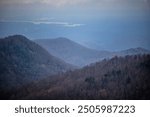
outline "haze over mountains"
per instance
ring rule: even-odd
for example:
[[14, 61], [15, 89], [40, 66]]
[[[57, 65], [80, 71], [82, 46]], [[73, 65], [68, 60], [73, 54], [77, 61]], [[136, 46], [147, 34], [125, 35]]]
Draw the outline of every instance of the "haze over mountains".
[[115, 52], [106, 51], [102, 50], [97, 50], [91, 49], [77, 43], [70, 40], [66, 38], [64, 38], [60, 37], [62, 38], [50, 39], [38, 39], [33, 41], [40, 45], [47, 50], [47, 51], [55, 56], [56, 56], [71, 64], [82, 67], [101, 60], [111, 58], [115, 56], [135, 55], [138, 54], [146, 54], [150, 53], [150, 51], [143, 48], [133, 48], [126, 50]]
[[0, 3], [0, 99], [150, 99], [150, 28], [150, 0], [1, 0]]
[[132, 55], [145, 54], [150, 54], [150, 51], [146, 49], [139, 47], [137, 48], [132, 48], [118, 52], [117, 56], [118, 55], [124, 56], [127, 55]]
[[97, 61], [101, 60], [105, 58], [109, 58], [109, 57], [114, 55], [110, 52], [106, 51], [99, 51], [91, 49], [88, 48], [81, 45], [66, 38], [58, 38], [54, 39], [49, 39], [33, 40], [47, 50], [50, 54], [51, 53], [56, 56], [74, 65], [81, 66], [79, 67], [87, 65], [91, 63], [93, 63]]
[[[9, 35], [20, 34], [27, 36], [30, 39], [37, 39], [62, 37], [66, 37], [72, 40], [88, 47], [91, 48], [98, 50], [107, 50], [118, 51], [127, 49], [131, 48], [142, 47], [150, 50], [150, 39], [149, 41], [150, 35], [150, 31], [149, 33], [150, 27], [150, 17], [146, 16], [143, 18], [142, 16], [134, 17], [132, 13], [131, 18], [127, 17], [126, 19], [125, 17], [121, 18], [112, 17], [109, 15], [110, 17], [104, 19], [100, 16], [97, 20], [93, 17], [86, 19], [83, 14], [80, 22], [75, 17], [71, 20], [66, 19], [66, 20], [59, 18], [41, 20], [36, 18], [31, 19], [27, 19], [27, 18], [21, 20], [17, 19], [0, 19], [0, 37], [4, 37]], [[104, 15], [99, 13], [98, 13], [100, 15]], [[138, 14], [139, 16], [139, 11]], [[149, 11], [148, 14], [149, 16]]]
[[[107, 93], [112, 92], [108, 88], [112, 87], [108, 84], [113, 80], [115, 85], [118, 81], [122, 83], [127, 80], [129, 75], [131, 80], [131, 78], [138, 78], [135, 80], [141, 81], [141, 78], [144, 78], [144, 84], [147, 79], [149, 68], [149, 50], [141, 48], [133, 48], [123, 51], [117, 52], [101, 51], [90, 49], [68, 39], [64, 38], [48, 39], [34, 40], [34, 42], [21, 35], [16, 35], [10, 36], [0, 39], [0, 91], [1, 95], [0, 99], [22, 99], [25, 95], [25, 99], [36, 99], [40, 97], [42, 99], [54, 99], [60, 96], [59, 99], [78, 99], [78, 94], [80, 99], [102, 99], [101, 95], [96, 95], [94, 98], [95, 93], [90, 93], [97, 90], [93, 86], [93, 77], [98, 81], [102, 82], [104, 75], [108, 81], [106, 84]], [[106, 99], [114, 99], [118, 98], [123, 99], [126, 97], [120, 97], [120, 95], [124, 95], [123, 92], [118, 93], [119, 97], [106, 97]], [[140, 90], [142, 93], [141, 84], [134, 84], [133, 81], [127, 91], [129, 91], [132, 86], [140, 85]], [[95, 84], [98, 85], [98, 90], [103, 91], [102, 95], [104, 95], [103, 89], [103, 85]], [[68, 93], [68, 88], [73, 91], [76, 93], [72, 94]], [[135, 69], [131, 69], [131, 66], [136, 62]], [[113, 68], [117, 67], [118, 71], [114, 73]], [[79, 90], [80, 89], [75, 86], [83, 88], [83, 92]], [[123, 56], [119, 59], [116, 57], [112, 59], [115, 56]], [[118, 90], [121, 86], [120, 84], [115, 91], [119, 91]], [[93, 89], [89, 91], [90, 86], [94, 88]], [[144, 92], [144, 98], [148, 94]], [[124, 78], [123, 82], [121, 81], [122, 76]], [[149, 88], [146, 84], [146, 91]], [[139, 73], [144, 74], [140, 77]], [[122, 84], [124, 90], [125, 86], [126, 85]], [[115, 78], [119, 78], [116, 82]], [[31, 83], [35, 83], [33, 87]], [[33, 95], [36, 93], [37, 97]], [[136, 68], [137, 64], [139, 68]], [[85, 68], [79, 68], [83, 66]], [[147, 73], [147, 76], [143, 75]], [[133, 77], [131, 74], [132, 71]], [[139, 93], [137, 94], [134, 95], [139, 95]], [[48, 92], [48, 94], [44, 92]], [[63, 91], [65, 94], [64, 96]], [[80, 86], [83, 85], [83, 87]]]

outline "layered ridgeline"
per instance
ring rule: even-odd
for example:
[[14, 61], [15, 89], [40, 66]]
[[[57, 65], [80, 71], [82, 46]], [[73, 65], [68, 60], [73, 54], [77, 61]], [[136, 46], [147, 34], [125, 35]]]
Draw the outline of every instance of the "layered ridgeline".
[[85, 47], [77, 43], [66, 38], [58, 38], [54, 39], [43, 39], [33, 40], [47, 50], [50, 54], [51, 53], [56, 56], [71, 64], [82, 67], [88, 65], [88, 64], [96, 62], [101, 60], [105, 58], [109, 58], [109, 57], [113, 56], [113, 53], [106, 51], [99, 51]]
[[29, 82], [55, 74], [65, 72], [65, 71], [73, 69], [73, 66], [64, 62], [65, 61], [61, 60], [58, 58], [51, 55], [44, 49], [37, 44], [27, 39], [26, 37], [18, 35], [14, 35], [16, 36], [11, 36], [1, 39], [0, 40], [0, 89], [2, 92], [2, 89], [10, 89], [14, 87], [19, 87]]
[[[20, 35], [15, 35], [0, 39], [0, 99], [150, 99], [150, 78], [150, 56], [149, 51], [142, 48], [134, 48], [123, 51], [117, 52], [99, 51], [90, 49], [83, 46], [74, 42], [64, 38], [60, 38], [49, 40], [36, 40], [33, 42], [25, 37]], [[72, 71], [75, 67], [67, 63], [70, 63], [80, 66], [89, 65], [84, 68]], [[117, 57], [109, 59], [114, 56], [120, 56], [122, 57]], [[62, 59], [56, 58], [58, 57]], [[131, 56], [124, 56], [129, 55]]]
[[34, 40], [36, 43], [40, 45], [44, 48], [50, 53], [58, 57], [71, 64], [82, 67], [98, 61], [105, 59], [111, 58], [115, 56], [135, 55], [142, 54], [149, 54], [150, 52], [150, 51], [147, 50], [142, 48], [134, 48], [118, 52], [111, 52], [102, 50], [100, 51], [88, 48], [81, 45], [66, 38], [57, 38], [55, 39], [40, 39]]
[[139, 47], [137, 48], [132, 48], [118, 52], [116, 52], [116, 55], [119, 56], [134, 55], [138, 55], [141, 54], [139, 55], [146, 54], [150, 54], [150, 51], [146, 49]]
[[9, 95], [9, 99], [111, 99], [109, 100], [116, 99], [150, 99], [150, 55], [131, 55], [133, 56], [119, 57], [115, 57], [109, 60], [104, 60], [78, 70], [67, 72], [61, 75], [57, 75], [55, 76], [49, 77], [38, 82], [34, 82], [31, 84], [15, 92], [16, 95], [13, 98], [12, 94]]

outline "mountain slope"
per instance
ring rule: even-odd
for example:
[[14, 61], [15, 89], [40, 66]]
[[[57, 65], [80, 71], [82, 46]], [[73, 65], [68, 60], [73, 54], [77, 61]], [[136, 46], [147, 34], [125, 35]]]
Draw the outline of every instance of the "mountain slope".
[[121, 56], [132, 55], [145, 54], [150, 54], [150, 51], [140, 47], [136, 48], [132, 48], [118, 52], [115, 54], [119, 56], [120, 55]]
[[79, 66], [84, 66], [89, 64], [92, 63], [96, 62], [105, 58], [109, 58], [109, 57], [114, 55], [110, 52], [106, 51], [99, 51], [87, 48], [77, 43], [65, 38], [57, 38], [55, 39], [43, 39], [33, 40], [37, 43], [43, 47], [50, 53], [51, 53], [56, 56], [72, 64]]
[[44, 49], [37, 44], [29, 40], [25, 37], [20, 35], [13, 35], [15, 36], [10, 36], [3, 39], [0, 39], [0, 89], [10, 89], [13, 87], [18, 87], [29, 82], [55, 74], [67, 71], [68, 70], [72, 69], [72, 66], [57, 58], [51, 55]]
[[133, 56], [119, 57], [115, 57], [109, 60], [104, 60], [100, 62], [98, 62], [90, 66], [85, 67], [71, 72], [67, 72], [61, 75], [57, 75], [55, 76], [49, 77], [38, 82], [35, 82], [15, 92], [16, 96], [15, 97], [11, 97], [12, 93], [9, 98], [12, 99], [70, 99], [80, 99], [78, 100], [85, 99], [111, 99], [109, 100], [116, 99], [133, 99], [131, 100], [140, 99], [150, 99], [150, 55], [135, 55]]
[[122, 56], [131, 55], [146, 54], [150, 54], [150, 51], [147, 50], [143, 48], [132, 48], [130, 49], [117, 52], [102, 51], [98, 50], [94, 50], [83, 46], [77, 43], [65, 38], [58, 38], [54, 39], [41, 39], [33, 40], [37, 43], [47, 50], [47, 51], [69, 63], [74, 64], [74, 65], [82, 67], [88, 65], [92, 63], [97, 62], [104, 59], [111, 58], [115, 56]]

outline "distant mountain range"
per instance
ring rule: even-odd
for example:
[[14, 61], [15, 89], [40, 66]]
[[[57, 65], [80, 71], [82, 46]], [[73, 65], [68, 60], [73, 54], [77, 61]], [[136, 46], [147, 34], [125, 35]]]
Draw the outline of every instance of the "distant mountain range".
[[[150, 54], [150, 51], [142, 48], [133, 48], [126, 50], [118, 52], [100, 51], [91, 49], [83, 46], [77, 43], [65, 38], [47, 39], [40, 39], [32, 41], [21, 35], [16, 35], [12, 36], [5, 37], [0, 39], [0, 95], [1, 93], [0, 99], [11, 99], [9, 98], [16, 99], [19, 97], [23, 98], [25, 93], [31, 93], [28, 99], [31, 99], [30, 96], [37, 99], [37, 98], [34, 94], [32, 89], [34, 89], [36, 95], [46, 99], [50, 97], [44, 91], [49, 92], [52, 97], [63, 96], [58, 98], [62, 99], [70, 99], [75, 98], [76, 100], [78, 95], [82, 95], [83, 97], [78, 99], [84, 99], [84, 95], [85, 95], [89, 92], [87, 87], [94, 86], [88, 82], [93, 82], [93, 76], [99, 82], [103, 81], [104, 76], [108, 76], [107, 81], [108, 79], [110, 83], [114, 83], [114, 86], [117, 85], [116, 82], [121, 82], [122, 84], [127, 80], [128, 76], [138, 79], [145, 78], [144, 82], [148, 80], [145, 74], [150, 75], [147, 73], [149, 66], [149, 56], [146, 56], [146, 54]], [[110, 82], [110, 79], [121, 78], [125, 76], [123, 83], [120, 79], [115, 82]], [[69, 97], [68, 88], [70, 89], [69, 92], [73, 92], [76, 91], [75, 95]], [[111, 60], [110, 59], [115, 56], [122, 56], [123, 58], [119, 59], [115, 58]], [[132, 70], [132, 65], [134, 65], [134, 59], [136, 63], [134, 67], [139, 67]], [[110, 93], [113, 91], [108, 89], [106, 93]], [[114, 72], [116, 65], [119, 70]], [[120, 74], [120, 70], [122, 75], [116, 76], [113, 74]], [[85, 98], [88, 99], [98, 99], [98, 95], [96, 98]], [[103, 87], [101, 85], [99, 91], [101, 92]], [[84, 90], [83, 95], [82, 94], [80, 88]], [[133, 74], [128, 74], [131, 70]], [[31, 87], [33, 82], [36, 84]], [[126, 62], [122, 61], [124, 57]], [[129, 66], [125, 67], [123, 66], [130, 64]], [[114, 97], [119, 99], [122, 97]], [[130, 55], [131, 57], [127, 56], [125, 55]], [[132, 57], [131, 55], [136, 55]], [[84, 67], [82, 69], [79, 67]], [[140, 70], [142, 71], [140, 75]], [[45, 80], [47, 78], [51, 79]], [[49, 99], [54, 99], [53, 97]], [[141, 76], [137, 77], [136, 75]], [[51, 93], [54, 92], [54, 95]], [[138, 74], [134, 73], [138, 72]], [[100, 81], [98, 80], [100, 77]], [[108, 87], [112, 88], [111, 86]], [[115, 90], [118, 91], [118, 89]]]
[[38, 39], [33, 41], [40, 45], [44, 48], [50, 53], [55, 56], [56, 56], [69, 63], [77, 66], [82, 67], [98, 61], [105, 59], [111, 58], [115, 56], [135, 55], [138, 54], [146, 54], [150, 53], [150, 51], [143, 48], [134, 48], [118, 52], [113, 52], [101, 50], [103, 51], [101, 51], [88, 48], [81, 45], [66, 38], [58, 38], [54, 39]]
[[132, 55], [145, 54], [150, 54], [150, 51], [146, 49], [140, 47], [136, 48], [132, 48], [118, 52], [115, 54], [119, 56], [120, 55], [121, 56]]
[[48, 51], [48, 52], [53, 54], [53, 55], [58, 57], [71, 64], [82, 67], [91, 63], [93, 63], [97, 61], [101, 60], [105, 58], [110, 58], [108, 57], [113, 56], [111, 52], [105, 51], [99, 51], [91, 49], [90, 49], [79, 44], [68, 39], [64, 38], [58, 38], [54, 39], [46, 39], [34, 40], [36, 43], [40, 45]]
[[34, 80], [34, 81], [48, 76], [64, 72], [68, 70], [70, 70], [74, 68], [73, 66], [48, 53], [48, 52], [37, 44], [31, 41], [25, 37], [20, 35], [14, 35], [16, 36], [11, 36], [1, 39], [0, 40], [0, 89], [10, 89], [13, 87], [18, 87], [23, 85]]

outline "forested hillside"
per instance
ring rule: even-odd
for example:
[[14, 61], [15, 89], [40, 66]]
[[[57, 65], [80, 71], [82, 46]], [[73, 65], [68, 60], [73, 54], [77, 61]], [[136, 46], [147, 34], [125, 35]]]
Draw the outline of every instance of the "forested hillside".
[[74, 68], [72, 65], [66, 63], [58, 58], [51, 55], [44, 49], [37, 44], [31, 41], [25, 37], [20, 35], [13, 35], [15, 36], [11, 36], [4, 38], [0, 39], [0, 92], [3, 97], [2, 92], [6, 93], [8, 89], [9, 90], [15, 90], [16, 87], [21, 87], [26, 84], [32, 81], [36, 81], [38, 79], [63, 72], [70, 70]]
[[104, 60], [78, 70], [68, 72], [60, 75], [56, 75], [33, 83], [13, 93], [11, 92], [12, 93], [9, 99], [150, 99], [150, 55], [133, 55], [135, 56], [115, 57], [109, 60]]

